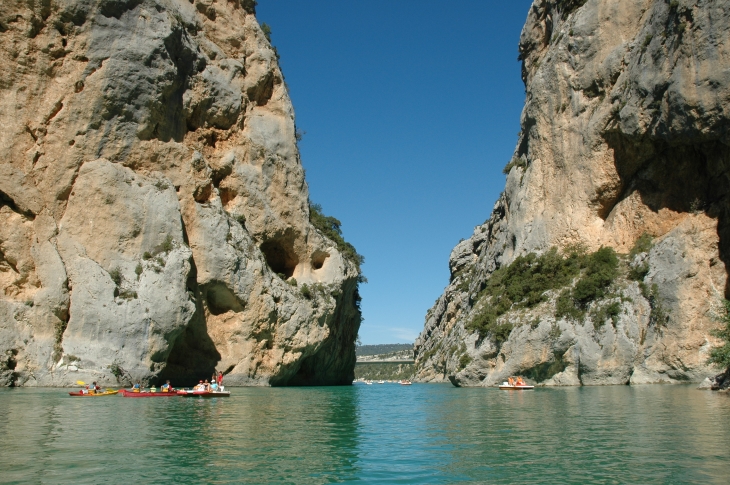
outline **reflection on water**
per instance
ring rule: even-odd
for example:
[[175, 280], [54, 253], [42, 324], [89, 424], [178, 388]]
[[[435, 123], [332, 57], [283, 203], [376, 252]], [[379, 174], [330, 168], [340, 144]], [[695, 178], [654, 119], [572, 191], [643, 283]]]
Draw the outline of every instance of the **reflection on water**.
[[459, 389], [446, 385], [382, 385], [329, 388], [236, 388], [231, 398], [209, 400], [184, 398], [132, 399], [119, 397], [71, 398], [61, 389], [9, 389], [0, 391], [0, 483], [155, 483], [172, 480], [184, 483], [332, 483], [336, 482], [407, 483], [728, 483], [725, 468], [730, 452], [730, 396], [698, 391], [689, 386], [622, 386], [587, 388], [539, 389], [529, 392], [505, 392], [494, 389]]

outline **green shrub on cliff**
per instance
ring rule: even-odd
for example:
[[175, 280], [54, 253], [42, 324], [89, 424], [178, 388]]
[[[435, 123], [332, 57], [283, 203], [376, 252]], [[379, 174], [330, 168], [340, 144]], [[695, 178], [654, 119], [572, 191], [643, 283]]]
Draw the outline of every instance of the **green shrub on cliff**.
[[[364, 262], [364, 257], [358, 253], [353, 245], [345, 241], [342, 235], [341, 222], [337, 219], [331, 216], [324, 216], [321, 205], [310, 202], [309, 204], [310, 212], [310, 222], [329, 239], [336, 243], [338, 249], [341, 254], [356, 265], [358, 272], [360, 272], [360, 267]], [[361, 282], [365, 282], [365, 278], [361, 278]]]
[[590, 302], [606, 296], [608, 289], [619, 274], [619, 262], [618, 257], [613, 249], [609, 247], [601, 247], [598, 251], [583, 257], [584, 272], [572, 290], [566, 289], [561, 293], [556, 302], [556, 318], [566, 317], [574, 319], [582, 319]]
[[710, 356], [708, 360], [708, 364], [715, 364], [725, 369], [730, 368], [730, 301], [723, 299], [723, 309], [717, 320], [724, 324], [722, 328], [711, 331], [712, 335], [722, 340], [723, 344], [710, 350]]
[[546, 300], [546, 291], [569, 285], [579, 273], [584, 257], [580, 252], [571, 248], [562, 255], [554, 248], [539, 256], [533, 253], [516, 258], [510, 265], [501, 267], [493, 273], [478, 295], [477, 300], [482, 302], [480, 309], [465, 327], [469, 330], [478, 332], [481, 338], [491, 333], [498, 343], [506, 339], [514, 326], [506, 323], [497, 325], [497, 319], [514, 307], [521, 308], [530, 308]]
[[598, 251], [588, 256], [587, 267], [586, 271], [576, 285], [573, 291], [573, 298], [582, 305], [586, 305], [589, 302], [604, 296], [608, 287], [618, 275], [618, 258], [614, 250], [609, 247], [601, 247]]

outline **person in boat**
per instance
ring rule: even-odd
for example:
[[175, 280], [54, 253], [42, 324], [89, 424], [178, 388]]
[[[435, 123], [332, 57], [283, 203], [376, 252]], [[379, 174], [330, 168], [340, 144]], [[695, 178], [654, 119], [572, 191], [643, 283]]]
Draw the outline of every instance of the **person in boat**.
[[524, 386], [526, 385], [522, 377], [518, 377], [516, 382], [515, 385], [518, 386]]
[[511, 377], [508, 378], [508, 383], [510, 386], [514, 386], [515, 384], [515, 380]]
[[138, 382], [134, 384], [132, 388], [132, 392], [138, 393], [141, 392], [141, 384]]
[[211, 386], [208, 380], [205, 380], [204, 386], [203, 390], [210, 392], [211, 390]]
[[90, 390], [90, 394], [95, 394], [101, 391], [101, 387], [97, 385], [97, 383], [95, 380], [90, 387], [89, 390]]
[[223, 379], [223, 375], [222, 371], [218, 371], [217, 378], [217, 384], [219, 389], [221, 390], [223, 389], [222, 384]]
[[213, 380], [210, 385], [210, 390], [214, 392], [218, 390], [218, 386], [215, 380]]
[[205, 387], [202, 380], [200, 380], [198, 384], [193, 387], [193, 391], [199, 391], [204, 390]]
[[166, 383], [161, 386], [161, 391], [164, 392], [172, 392], [173, 390], [173, 389], [170, 383], [170, 380], [167, 380]]

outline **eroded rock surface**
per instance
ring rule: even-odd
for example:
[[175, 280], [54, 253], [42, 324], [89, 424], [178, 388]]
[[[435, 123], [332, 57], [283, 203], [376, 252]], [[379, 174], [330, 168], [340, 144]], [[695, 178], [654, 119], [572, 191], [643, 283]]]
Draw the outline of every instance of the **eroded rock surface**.
[[[726, 40], [730, 35], [730, 4], [721, 1], [607, 0], [570, 1], [534, 0], [519, 42], [526, 96], [517, 148], [506, 170], [507, 184], [489, 219], [453, 250], [450, 260], [451, 283], [427, 315], [424, 331], [416, 342], [418, 377], [424, 381], [451, 381], [457, 385], [492, 385], [520, 373], [546, 385], [617, 384], [698, 381], [719, 371], [706, 366], [709, 348], [718, 343], [709, 332], [718, 325], [712, 317], [713, 308], [727, 293], [727, 267], [730, 252], [728, 174], [730, 167], [730, 54]], [[529, 309], [514, 308], [498, 320], [512, 329], [503, 343], [492, 334], [483, 337], [468, 328], [480, 306], [479, 293], [495, 270], [510, 264], [519, 256], [583, 243], [590, 252], [606, 245], [625, 255], [644, 232], [653, 237], [653, 248], [637, 257], [649, 270], [639, 281], [619, 277], [612, 290], [621, 308], [613, 323], [554, 317], [558, 291], [546, 295], [546, 301]], [[658, 323], [656, 308], [661, 308], [668, 319]]]
[[308, 191], [296, 144], [294, 114], [275, 53], [257, 23], [251, 0], [58, 0], [38, 2], [11, 0], [0, 3], [0, 292], [0, 383], [4, 385], [69, 385], [78, 380], [115, 384], [121, 371], [126, 379], [149, 381], [170, 378], [179, 383], [209, 376], [215, 367], [225, 372], [228, 385], [344, 384], [353, 381], [355, 339], [360, 322], [357, 267], [309, 222]]

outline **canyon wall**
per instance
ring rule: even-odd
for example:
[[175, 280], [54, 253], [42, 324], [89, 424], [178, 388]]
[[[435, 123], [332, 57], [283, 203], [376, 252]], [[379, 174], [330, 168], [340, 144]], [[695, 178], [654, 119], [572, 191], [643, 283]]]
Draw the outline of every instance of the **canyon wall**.
[[0, 357], [0, 386], [68, 386], [79, 380], [113, 384], [134, 380], [149, 382], [170, 378], [177, 385], [210, 376], [214, 368], [224, 371], [228, 385], [347, 384], [354, 378], [355, 341], [360, 322], [358, 286], [359, 266], [310, 223], [309, 195], [297, 147], [294, 114], [275, 51], [256, 20], [253, 0], [6, 0], [0, 4]]
[[[454, 248], [450, 258], [451, 282], [426, 317], [425, 328], [415, 344], [419, 381], [450, 381], [456, 385], [491, 386], [519, 373], [544, 385], [586, 385], [696, 381], [719, 371], [706, 365], [709, 349], [718, 342], [711, 334], [722, 299], [727, 293], [727, 267], [730, 257], [729, 179], [730, 153], [730, 3], [710, 0], [534, 0], [518, 43], [527, 99], [521, 116], [521, 131], [513, 157], [505, 167], [506, 185], [488, 220]], [[567, 255], [579, 248], [586, 255], [608, 246], [620, 255], [618, 275], [596, 300], [576, 307], [577, 317], [560, 313], [561, 296], [575, 295], [577, 278], [530, 301], [515, 300], [507, 312], [494, 310], [499, 318], [482, 332], [477, 331], [480, 315], [490, 310], [499, 295], [488, 297], [491, 276], [529, 254], [544, 255], [552, 248]]]

